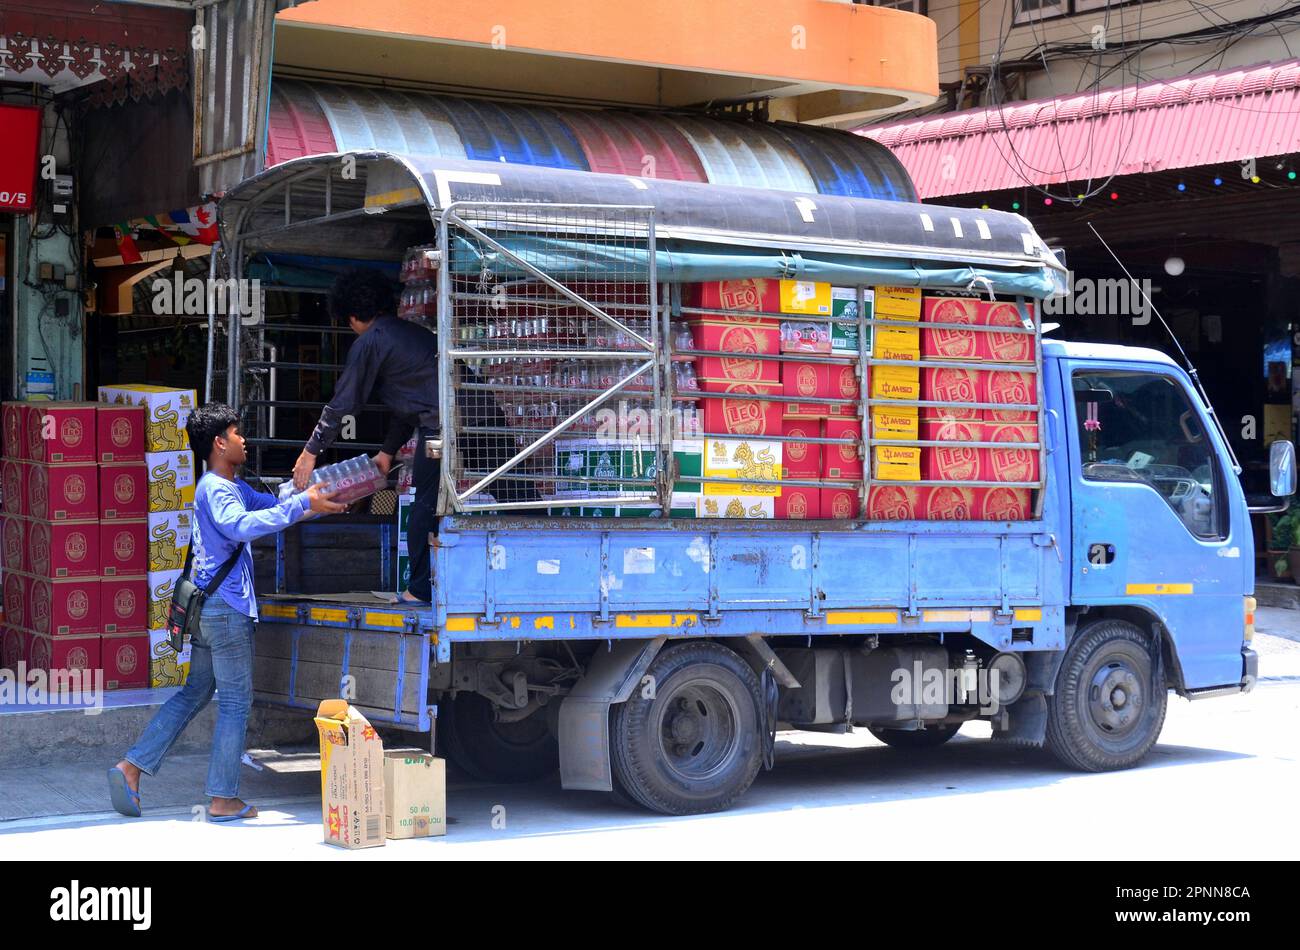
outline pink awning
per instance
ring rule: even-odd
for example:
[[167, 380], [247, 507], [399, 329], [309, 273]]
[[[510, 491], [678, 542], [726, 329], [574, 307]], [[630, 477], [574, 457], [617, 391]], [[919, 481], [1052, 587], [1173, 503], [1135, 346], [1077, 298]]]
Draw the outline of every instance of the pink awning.
[[1081, 181], [1283, 155], [1300, 150], [1300, 64], [1299, 60], [1195, 75], [1173, 80], [959, 112], [856, 130], [888, 147], [911, 173], [921, 199]]

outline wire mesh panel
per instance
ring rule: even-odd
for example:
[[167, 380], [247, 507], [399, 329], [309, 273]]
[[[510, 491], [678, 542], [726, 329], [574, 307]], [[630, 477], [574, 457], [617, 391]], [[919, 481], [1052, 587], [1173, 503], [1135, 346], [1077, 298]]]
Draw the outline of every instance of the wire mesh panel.
[[653, 213], [642, 207], [534, 204], [457, 203], [444, 212], [440, 229], [439, 328], [446, 356], [441, 367], [444, 422], [444, 479], [460, 512], [543, 507], [562, 510], [603, 502], [661, 509], [666, 496], [665, 452], [658, 421], [663, 401], [660, 352], [661, 322], [655, 285]]

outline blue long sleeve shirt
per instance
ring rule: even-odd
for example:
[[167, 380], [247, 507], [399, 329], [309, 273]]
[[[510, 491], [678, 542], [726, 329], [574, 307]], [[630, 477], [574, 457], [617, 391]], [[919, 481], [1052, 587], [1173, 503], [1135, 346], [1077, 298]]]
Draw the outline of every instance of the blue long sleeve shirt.
[[242, 480], [232, 481], [212, 472], [206, 472], [200, 479], [195, 490], [195, 516], [191, 542], [194, 554], [191, 580], [201, 588], [206, 588], [237, 545], [242, 546], [240, 557], [217, 591], [230, 607], [255, 619], [258, 615], [254, 590], [252, 554], [247, 542], [283, 530], [303, 518], [311, 507], [306, 493], [293, 495], [281, 502], [270, 494], [259, 492]]

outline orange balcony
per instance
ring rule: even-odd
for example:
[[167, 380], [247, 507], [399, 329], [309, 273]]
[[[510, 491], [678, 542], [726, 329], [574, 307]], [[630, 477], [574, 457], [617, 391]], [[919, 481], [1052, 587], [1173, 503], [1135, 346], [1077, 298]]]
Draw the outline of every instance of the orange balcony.
[[846, 123], [929, 103], [938, 95], [936, 24], [926, 17], [885, 8], [828, 0], [443, 0], [314, 0], [278, 15], [274, 67], [279, 75], [312, 75], [343, 80], [380, 81], [468, 93], [638, 107], [683, 107], [708, 102], [771, 96], [771, 117], [819, 124]]

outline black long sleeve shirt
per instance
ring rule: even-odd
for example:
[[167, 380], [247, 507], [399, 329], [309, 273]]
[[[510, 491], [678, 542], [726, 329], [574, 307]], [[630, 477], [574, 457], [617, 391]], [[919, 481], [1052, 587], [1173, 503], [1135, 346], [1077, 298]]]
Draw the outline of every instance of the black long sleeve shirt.
[[337, 381], [333, 397], [325, 408], [305, 448], [309, 453], [317, 455], [332, 444], [341, 430], [344, 417], [356, 414], [362, 405], [371, 401], [382, 403], [393, 415], [384, 440], [382, 452], [394, 455], [418, 425], [439, 429], [438, 343], [436, 335], [417, 325], [393, 316], [382, 316], [351, 345], [344, 369]]

